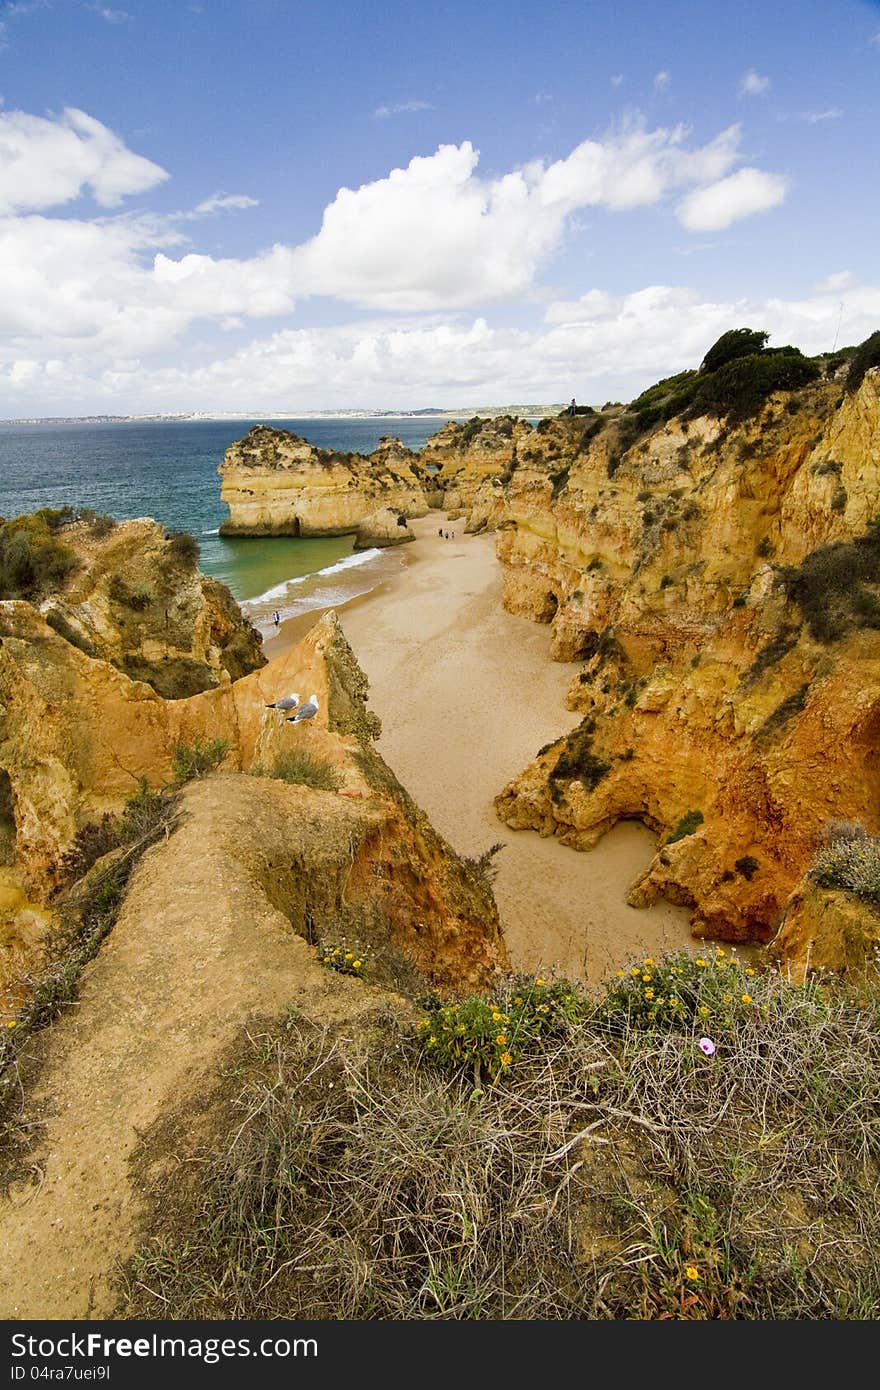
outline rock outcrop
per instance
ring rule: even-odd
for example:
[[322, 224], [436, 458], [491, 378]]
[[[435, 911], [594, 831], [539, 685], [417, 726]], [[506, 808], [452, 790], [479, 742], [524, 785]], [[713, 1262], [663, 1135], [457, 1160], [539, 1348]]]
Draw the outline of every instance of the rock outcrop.
[[408, 525], [406, 515], [387, 507], [376, 509], [361, 521], [357, 529], [354, 550], [359, 551], [375, 548], [386, 548], [416, 540], [415, 533]]
[[675, 417], [631, 442], [624, 418], [548, 420], [519, 449], [496, 524], [507, 608], [551, 625], [556, 658], [582, 661], [567, 702], [585, 718], [571, 736], [545, 749], [495, 800], [501, 819], [587, 849], [620, 818], [638, 818], [666, 841], [629, 899], [638, 906], [659, 894], [692, 907], [694, 933], [735, 940], [772, 938], [791, 894], [809, 865], [822, 824], [835, 817], [880, 827], [880, 634], [880, 534], [870, 523], [880, 515], [880, 371], [874, 369], [851, 394], [832, 379], [772, 395], [762, 409], [738, 424], [710, 415]]
[[89, 656], [107, 660], [131, 678], [147, 682], [160, 695], [169, 699], [186, 697], [250, 673], [265, 663], [261, 635], [244, 617], [228, 586], [199, 572], [197, 541], [186, 533], [170, 534], [150, 518], [96, 528], [84, 520], [65, 525], [58, 535], [77, 562], [64, 584], [44, 598], [39, 607], [47, 623], [61, 636]]
[[221, 479], [221, 499], [229, 508], [229, 518], [220, 528], [222, 535], [234, 536], [336, 536], [354, 533], [367, 516], [383, 507], [410, 518], [425, 515], [429, 507], [423, 490], [424, 476], [416, 457], [395, 439], [384, 438], [370, 456], [323, 450], [289, 432], [258, 425], [228, 449], [219, 468]]
[[[65, 855], [84, 826], [120, 809], [142, 780], [151, 788], [174, 782], [177, 749], [221, 742], [226, 747], [223, 769], [246, 772], [258, 766], [271, 772], [278, 759], [301, 750], [333, 768], [340, 788], [332, 801], [347, 826], [344, 838], [349, 890], [357, 883], [370, 900], [376, 934], [443, 986], [482, 980], [504, 957], [494, 902], [480, 882], [435, 833], [370, 745], [379, 723], [366, 707], [366, 683], [331, 610], [286, 656], [252, 674], [187, 699], [165, 701], [146, 683], [129, 679], [108, 662], [87, 655], [54, 632], [28, 602], [3, 603], [0, 651], [0, 826], [9, 885], [23, 895], [16, 908], [32, 912], [50, 906]], [[319, 715], [307, 724], [293, 727], [266, 705], [291, 689], [319, 694]], [[7, 980], [19, 973], [25, 927], [18, 910], [7, 924]], [[353, 814], [359, 814], [362, 833], [350, 831]], [[308, 800], [314, 793], [301, 787], [296, 794]]]

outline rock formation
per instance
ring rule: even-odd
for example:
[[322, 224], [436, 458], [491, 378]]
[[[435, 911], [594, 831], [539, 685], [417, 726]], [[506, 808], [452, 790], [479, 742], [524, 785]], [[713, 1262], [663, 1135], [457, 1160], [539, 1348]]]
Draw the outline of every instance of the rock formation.
[[323, 450], [288, 432], [257, 424], [244, 438], [230, 446], [220, 466], [221, 500], [229, 507], [229, 519], [220, 527], [221, 534], [232, 536], [335, 536], [355, 533], [364, 519], [381, 507], [409, 517], [424, 516], [429, 508], [423, 490], [424, 476], [415, 456], [397, 440], [385, 438], [370, 456]]
[[133, 679], [145, 681], [166, 699], [182, 698], [238, 678], [265, 664], [260, 633], [245, 619], [227, 586], [199, 572], [197, 541], [185, 533], [168, 535], [164, 527], [149, 519], [117, 523], [105, 529], [81, 520], [64, 526], [58, 536], [77, 562], [64, 583], [41, 601], [40, 609], [48, 625], [87, 655], [107, 660]]
[[386, 548], [416, 540], [415, 533], [408, 525], [406, 515], [388, 507], [382, 507], [371, 513], [362, 520], [357, 529], [354, 550], [359, 551], [374, 548]]

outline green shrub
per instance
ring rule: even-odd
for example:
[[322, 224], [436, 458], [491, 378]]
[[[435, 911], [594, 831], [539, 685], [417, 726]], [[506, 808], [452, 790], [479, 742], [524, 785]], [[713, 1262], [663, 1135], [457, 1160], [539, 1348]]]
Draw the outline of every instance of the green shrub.
[[819, 367], [796, 349], [786, 348], [735, 358], [703, 378], [695, 391], [689, 414], [694, 417], [705, 413], [727, 418], [728, 424], [740, 423], [756, 414], [772, 392], [801, 388], [821, 376]]
[[200, 546], [198, 541], [192, 533], [184, 530], [175, 530], [168, 533], [166, 548], [166, 553], [173, 562], [187, 569], [193, 569], [197, 566], [200, 556]]
[[685, 813], [667, 837], [665, 843], [667, 845], [671, 844], [694, 833], [704, 820], [703, 813], [699, 810], [692, 810]]
[[208, 773], [218, 767], [229, 751], [230, 745], [228, 741], [220, 738], [212, 740], [196, 740], [191, 744], [179, 743], [173, 748], [172, 775], [175, 781], [182, 784], [195, 777]]
[[268, 771], [258, 764], [251, 769], [252, 775], [267, 776], [293, 784], [331, 791], [338, 791], [342, 784], [342, 779], [337, 769], [328, 761], [315, 756], [304, 749], [282, 751], [275, 757], [272, 767]]
[[24, 599], [36, 601], [63, 588], [68, 578], [81, 564], [72, 549], [56, 539], [56, 533], [68, 518], [63, 512], [45, 509], [33, 514], [20, 516], [0, 525], [0, 599]]
[[593, 790], [611, 768], [611, 763], [595, 755], [591, 746], [591, 736], [595, 729], [594, 721], [587, 719], [567, 736], [566, 742], [549, 776], [552, 797], [557, 800], [560, 794], [558, 784], [565, 781], [580, 780], [588, 790]]
[[614, 1029], [623, 1025], [644, 1029], [655, 1029], [687, 1034], [698, 1028], [707, 1033], [711, 1029], [716, 1036], [755, 1014], [756, 971], [723, 948], [716, 947], [694, 957], [684, 950], [656, 960], [649, 956], [640, 963], [618, 970], [599, 1009], [599, 1019]]
[[107, 592], [111, 601], [140, 613], [148, 608], [153, 599], [153, 595], [145, 588], [131, 588], [118, 573], [114, 573], [109, 581]]
[[762, 353], [769, 337], [769, 332], [744, 328], [738, 328], [724, 333], [707, 352], [700, 366], [700, 372], [704, 374], [718, 370], [729, 362], [742, 357]]
[[839, 541], [820, 547], [806, 556], [798, 568], [786, 567], [778, 572], [788, 597], [798, 605], [808, 625], [811, 636], [821, 643], [832, 643], [856, 628], [880, 629], [880, 605], [876, 591], [880, 583], [880, 528], [869, 526], [867, 533], [851, 541]]
[[748, 881], [751, 881], [758, 871], [760, 867], [759, 861], [753, 856], [748, 855], [738, 858], [735, 862], [735, 867], [738, 873]]
[[820, 885], [844, 890], [875, 907], [880, 908], [880, 839], [865, 835], [857, 838], [838, 838], [818, 851], [811, 866], [810, 877]]
[[549, 981], [541, 976], [516, 975], [510, 978], [492, 995], [472, 995], [462, 1000], [444, 1000], [439, 994], [420, 1000], [429, 1011], [416, 1030], [423, 1060], [448, 1071], [467, 1073], [478, 1086], [482, 1080], [497, 1078], [525, 1056], [540, 1049], [546, 1039], [562, 1037], [591, 1010], [582, 986], [567, 980]]
[[871, 335], [858, 346], [851, 358], [845, 384], [846, 393], [851, 393], [858, 389], [867, 371], [872, 368], [880, 365], [880, 330]]

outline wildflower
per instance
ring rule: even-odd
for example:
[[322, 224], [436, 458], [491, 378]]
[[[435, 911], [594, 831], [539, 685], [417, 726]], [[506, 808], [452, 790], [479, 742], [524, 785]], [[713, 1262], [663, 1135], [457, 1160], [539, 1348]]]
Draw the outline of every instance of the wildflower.
[[500, 1046], [504, 1046], [507, 1041], [506, 1036], [502, 1033], [496, 1037], [496, 1044]]
[[752, 997], [748, 993], [744, 993], [741, 997], [741, 1001], [745, 1004], [748, 1005], [752, 1003]]
[[7, 1023], [7, 1029], [14, 1029], [17, 1025], [16, 1020], [10, 1019]]
[[502, 1016], [498, 1011], [493, 1011], [491, 1017], [493, 1022], [501, 1022]]
[[732, 1002], [732, 995], [725, 993], [722, 997], [723, 1001], [727, 1003]]
[[512, 1055], [506, 1051], [501, 1054], [500, 1060], [501, 1066], [509, 1066], [512, 1062]]
[[747, 967], [744, 969], [744, 973], [749, 976], [754, 976], [756, 972], [751, 968]]
[[419, 1030], [423, 1030], [429, 1027], [429, 1023], [427, 1019], [423, 1019], [417, 1025]]
[[654, 966], [655, 962], [654, 962], [653, 958], [648, 957], [643, 960], [643, 966]]
[[700, 958], [696, 958], [694, 962], [696, 966], [701, 967], [706, 967], [707, 963], [704, 959]]
[[354, 969], [358, 969], [362, 967], [362, 963], [359, 959], [355, 959], [352, 963]]
[[702, 1037], [699, 1041], [699, 1049], [708, 1057], [714, 1056], [716, 1050], [716, 1045], [713, 1040], [707, 1037]]
[[522, 1005], [523, 1001], [522, 996], [516, 996], [514, 999], [514, 1004], [518, 1005]]
[[647, 989], [643, 992], [646, 999], [653, 999], [654, 995], [654, 989]]
[[726, 955], [726, 953], [723, 948], [716, 946], [715, 950], [718, 956], [722, 957]]
[[698, 1010], [700, 1017], [705, 1018], [709, 1016], [710, 1011], [708, 1007], [704, 1005], [701, 1005]]
[[431, 1046], [435, 1045], [437, 1041], [436, 1036], [432, 1035], [427, 1038], [427, 1045]]
[[536, 985], [540, 987], [545, 985], [545, 979], [538, 977], [540, 978], [536, 978]]
[[685, 1268], [685, 1275], [687, 1279], [694, 1282], [698, 1281], [700, 1278], [699, 1270], [694, 1265], [690, 1265]]
[[645, 982], [649, 982], [652, 977], [650, 974], [643, 974], [641, 979]]
[[537, 1005], [536, 1013], [537, 1012], [545, 1014], [549, 1012], [549, 1006], [545, 1004]]
[[352, 960], [353, 958], [353, 952], [346, 952], [344, 958], [347, 960]]
[[623, 978], [625, 973], [623, 970], [619, 970], [615, 973], [617, 974], [617, 978]]
[[631, 976], [636, 976], [641, 973], [638, 967], [633, 967], [630, 972]]

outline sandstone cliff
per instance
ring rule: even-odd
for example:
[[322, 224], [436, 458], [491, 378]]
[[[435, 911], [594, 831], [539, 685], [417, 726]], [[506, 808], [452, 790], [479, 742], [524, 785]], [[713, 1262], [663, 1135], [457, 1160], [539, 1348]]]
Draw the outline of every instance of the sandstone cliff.
[[[365, 707], [366, 683], [331, 611], [287, 655], [251, 675], [186, 699], [165, 701], [146, 683], [129, 679], [108, 662], [88, 656], [56, 634], [28, 603], [3, 604], [0, 655], [0, 815], [7, 887], [14, 896], [6, 922], [6, 980], [14, 979], [40, 924], [21, 914], [49, 909], [65, 855], [84, 826], [121, 807], [143, 779], [150, 788], [174, 783], [176, 750], [220, 740], [227, 748], [223, 768], [243, 772], [258, 766], [271, 772], [279, 757], [302, 750], [335, 769], [339, 788], [331, 800], [345, 833], [338, 842], [346, 863], [347, 900], [368, 902], [359, 918], [362, 931], [371, 930], [431, 978], [447, 986], [484, 979], [504, 957], [494, 901], [478, 878], [445, 846], [370, 745], [379, 724]], [[266, 705], [291, 689], [319, 695], [319, 716], [295, 727]], [[309, 799], [326, 795], [302, 788], [285, 794]], [[313, 869], [318, 881], [330, 871], [325, 861]]]
[[371, 512], [387, 507], [410, 518], [426, 515], [428, 506], [423, 489], [424, 476], [415, 456], [397, 440], [385, 438], [370, 456], [322, 450], [291, 433], [259, 425], [228, 449], [219, 469], [221, 480], [221, 500], [229, 507], [229, 518], [221, 527], [221, 534], [233, 536], [333, 536], [353, 533]]
[[873, 370], [852, 393], [832, 378], [771, 395], [760, 411], [737, 423], [712, 414], [676, 416], [630, 441], [626, 417], [546, 421], [518, 451], [497, 520], [507, 608], [551, 624], [555, 657], [583, 662], [572, 684], [568, 704], [585, 718], [571, 737], [547, 748], [495, 800], [506, 823], [558, 835], [574, 847], [588, 848], [620, 818], [637, 817], [666, 840], [629, 900], [639, 905], [659, 894], [692, 907], [694, 933], [730, 939], [770, 939], [815, 850], [817, 833], [831, 817], [880, 826], [877, 737], [880, 720], [880, 535], [870, 524], [880, 513], [880, 372]]
[[42, 600], [39, 608], [50, 627], [86, 654], [107, 660], [133, 679], [145, 681], [164, 698], [182, 698], [247, 674], [265, 664], [260, 634], [243, 616], [228, 587], [198, 571], [198, 543], [186, 533], [171, 534], [150, 518], [98, 528], [83, 520], [64, 525], [57, 535], [75, 561], [65, 582]]

